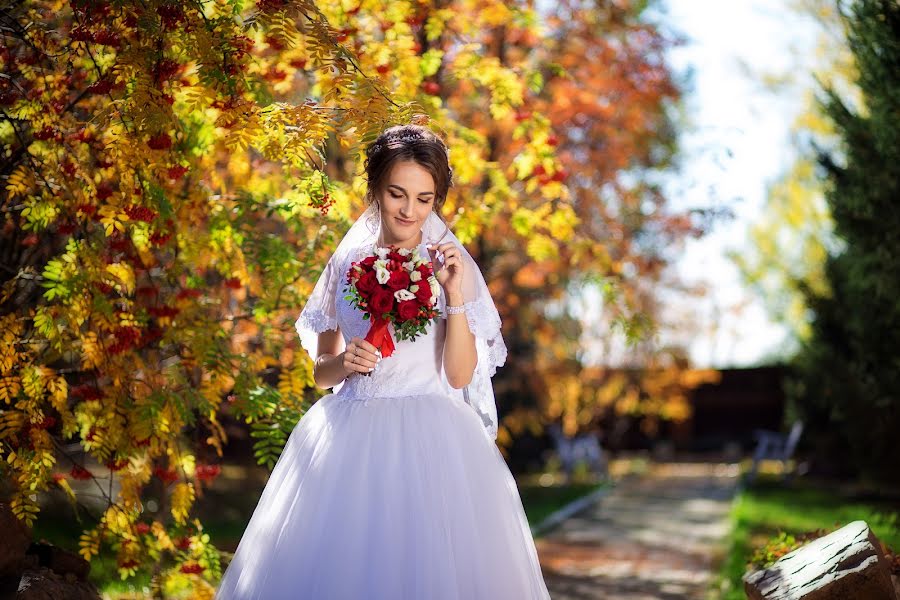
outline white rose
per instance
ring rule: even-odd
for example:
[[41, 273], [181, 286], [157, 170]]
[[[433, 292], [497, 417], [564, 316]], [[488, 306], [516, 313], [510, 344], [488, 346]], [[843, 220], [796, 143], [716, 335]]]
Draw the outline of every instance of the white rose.
[[408, 271], [412, 271], [415, 267], [414, 263], [412, 261], [409, 261], [402, 263], [402, 267]]
[[432, 296], [435, 302], [440, 291], [440, 287], [438, 282], [433, 276], [428, 278], [428, 282], [431, 288]]
[[417, 282], [421, 280], [422, 279], [422, 275], [420, 271], [416, 270], [415, 270], [410, 273], [410, 280], [413, 282]]
[[400, 255], [405, 257], [410, 255], [411, 251], [411, 249], [406, 248], [402, 248], [397, 251]]
[[390, 272], [387, 268], [386, 261], [375, 261], [374, 266], [376, 273], [376, 277], [377, 281], [381, 284], [386, 284], [390, 277]]
[[387, 248], [378, 247], [380, 248], [376, 248], [375, 253], [380, 259], [386, 259], [390, 250]]
[[394, 295], [398, 302], [399, 301], [411, 300], [415, 298], [415, 295], [408, 290], [404, 289], [399, 290], [395, 291]]
[[415, 284], [410, 286], [409, 291], [413, 293], [414, 294], [418, 291], [419, 287], [419, 286]]

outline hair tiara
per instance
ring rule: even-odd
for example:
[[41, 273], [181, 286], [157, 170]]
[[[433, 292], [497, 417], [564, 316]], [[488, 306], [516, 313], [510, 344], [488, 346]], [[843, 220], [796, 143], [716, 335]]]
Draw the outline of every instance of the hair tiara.
[[[412, 133], [407, 132], [397, 135], [393, 135], [389, 134], [385, 140], [377, 141], [367, 148], [367, 155], [371, 156], [390, 146], [397, 144], [406, 144], [412, 142], [429, 142], [430, 140], [425, 136], [418, 132]], [[449, 159], [449, 147], [435, 135], [434, 139], [438, 141], [445, 151]]]

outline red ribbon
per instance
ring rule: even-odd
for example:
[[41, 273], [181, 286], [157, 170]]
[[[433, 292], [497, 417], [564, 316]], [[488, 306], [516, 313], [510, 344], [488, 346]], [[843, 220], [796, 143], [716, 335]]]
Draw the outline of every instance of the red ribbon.
[[364, 339], [380, 350], [383, 358], [389, 357], [394, 352], [395, 346], [388, 327], [390, 321], [385, 319], [377, 318], [373, 317], [373, 322], [367, 334]]

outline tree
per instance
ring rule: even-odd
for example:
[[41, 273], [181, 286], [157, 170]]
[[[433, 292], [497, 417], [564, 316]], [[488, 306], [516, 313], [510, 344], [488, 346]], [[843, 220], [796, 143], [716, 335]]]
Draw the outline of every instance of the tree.
[[[490, 113], [501, 119], [522, 104], [525, 86], [519, 74], [478, 54], [481, 33], [501, 22], [516, 23], [526, 32], [536, 22], [531, 11], [497, 2], [464, 3], [466, 10], [442, 10], [423, 19], [423, 3], [285, 1], [121, 4], [80, 0], [73, 2], [17, 2], [2, 7], [10, 43], [0, 48], [4, 76], [0, 81], [0, 138], [5, 152], [0, 307], [0, 470], [13, 485], [11, 504], [17, 516], [31, 524], [39, 513], [38, 493], [63, 490], [85, 518], [80, 550], [88, 560], [101, 552], [114, 552], [123, 579], [150, 568], [157, 596], [178, 578], [187, 579], [194, 597], [208, 597], [220, 572], [219, 555], [192, 511], [194, 500], [217, 474], [226, 436], [220, 420], [228, 413], [250, 424], [259, 462], [273, 463], [294, 424], [316, 395], [309, 358], [298, 347], [292, 322], [339, 236], [359, 209], [361, 150], [386, 124], [419, 121], [444, 131], [455, 150], [451, 159], [459, 180], [460, 210], [478, 191], [484, 194], [464, 221], [463, 232], [479, 230], [492, 217], [491, 200], [512, 185], [516, 175], [485, 159], [485, 138], [458, 123], [443, 106], [431, 79], [438, 68], [489, 100]], [[450, 23], [466, 43], [449, 56], [425, 46]], [[530, 131], [541, 133], [544, 121], [537, 113]], [[560, 203], [561, 185], [544, 199]], [[85, 499], [101, 490], [103, 501], [90, 505]], [[545, 152], [547, 144], [537, 143], [522, 152]], [[153, 512], [144, 501], [149, 494], [160, 501]]]
[[900, 70], [900, 5], [886, 0], [859, 0], [841, 9], [858, 74], [855, 80], [863, 101], [853, 104], [831, 87], [824, 89], [823, 107], [841, 140], [840, 148], [820, 153], [820, 163], [828, 176], [826, 196], [841, 250], [829, 254], [825, 270], [831, 294], [809, 296], [815, 316], [809, 341], [803, 346], [797, 362], [800, 375], [792, 391], [800, 412], [815, 424], [819, 434], [827, 436], [862, 473], [872, 477], [895, 478], [900, 453], [893, 437], [900, 426], [900, 367], [900, 213], [897, 209], [900, 186]]
[[791, 336], [781, 353], [788, 359], [796, 353], [800, 344], [809, 339], [813, 315], [808, 299], [812, 296], [824, 296], [830, 293], [825, 272], [826, 256], [838, 249], [839, 243], [834, 239], [831, 215], [825, 197], [825, 183], [817, 169], [815, 147], [834, 147], [839, 141], [831, 120], [827, 118], [814, 92], [825, 84], [858, 101], [859, 92], [853, 83], [856, 75], [853, 57], [844, 37], [844, 27], [836, 4], [827, 0], [794, 0], [795, 16], [814, 20], [819, 29], [813, 71], [804, 64], [794, 65], [788, 72], [762, 75], [762, 80], [776, 93], [800, 94], [804, 99], [804, 107], [794, 120], [793, 137], [798, 157], [768, 190], [767, 202], [760, 218], [750, 228], [751, 248], [731, 255], [746, 280], [767, 304], [771, 318], [787, 327]]
[[[668, 38], [650, 18], [650, 3], [598, 3], [573, 1], [544, 6], [545, 29], [540, 42], [511, 28], [497, 28], [490, 46], [503, 65], [530, 55], [541, 65], [541, 91], [527, 101], [513, 123], [490, 123], [491, 157], [508, 160], [525, 180], [524, 190], [512, 202], [509, 220], [505, 219], [479, 238], [479, 258], [494, 274], [496, 295], [503, 303], [504, 332], [517, 360], [498, 375], [496, 387], [506, 412], [498, 439], [505, 442], [526, 429], [538, 434], [542, 421], [560, 419], [570, 435], [606, 410], [595, 392], [598, 386], [618, 389], [614, 376], [597, 381], [583, 373], [584, 337], [580, 316], [569, 303], [590, 288], [600, 290], [601, 305], [589, 307], [610, 325], [604, 337], [620, 335], [639, 345], [632, 348], [633, 367], [645, 368], [648, 378], [658, 366], [675, 367], [678, 363], [652, 340], [660, 316], [659, 293], [667, 283], [667, 269], [686, 237], [703, 235], [705, 215], [673, 210], [658, 184], [661, 173], [674, 168], [678, 131], [672, 119], [682, 95], [666, 60], [666, 52], [679, 40]], [[545, 142], [556, 150], [560, 165], [554, 169], [550, 150], [511, 158], [520, 148], [507, 142], [518, 137], [502, 135], [504, 128], [527, 122], [532, 111], [549, 116], [551, 127]], [[656, 404], [656, 394], [641, 393], [635, 410], [644, 415], [648, 429], [660, 418], [682, 417], [680, 394], [665, 394], [670, 404]], [[534, 194], [552, 191], [560, 181], [566, 182], [572, 201], [554, 210], [533, 201]], [[509, 242], [524, 237], [529, 241], [526, 250]], [[472, 120], [477, 118], [478, 106], [470, 107]], [[626, 402], [624, 392], [615, 401]], [[532, 144], [542, 139], [528, 136]]]

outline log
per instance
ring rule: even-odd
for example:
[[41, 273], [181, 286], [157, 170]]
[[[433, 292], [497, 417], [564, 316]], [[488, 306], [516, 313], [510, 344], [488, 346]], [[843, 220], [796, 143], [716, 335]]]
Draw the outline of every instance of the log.
[[747, 597], [752, 600], [897, 600], [891, 578], [890, 566], [882, 550], [881, 544], [864, 521], [855, 521], [838, 530], [815, 540], [784, 556], [768, 568], [746, 574], [743, 579]]

